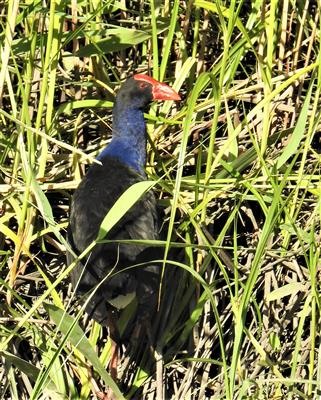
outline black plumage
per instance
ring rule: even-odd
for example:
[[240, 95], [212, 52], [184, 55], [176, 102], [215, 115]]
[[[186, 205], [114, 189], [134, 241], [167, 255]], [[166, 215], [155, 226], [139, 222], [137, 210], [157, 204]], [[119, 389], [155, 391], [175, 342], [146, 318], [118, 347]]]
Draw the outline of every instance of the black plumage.
[[[149, 299], [145, 299], [148, 291], [157, 289], [154, 286], [157, 280], [158, 268], [152, 268], [153, 274], [145, 285], [151, 284], [144, 293], [144, 283], [139, 277], [142, 273], [142, 268], [133, 268], [118, 274], [120, 270], [142, 262], [151, 261], [153, 257], [144, 246], [135, 244], [119, 244], [116, 240], [147, 239], [158, 239], [158, 220], [155, 197], [151, 191], [133, 206], [108, 234], [106, 239], [116, 241], [112, 243], [97, 244], [86, 261], [78, 264], [72, 273], [72, 283], [80, 295], [88, 295], [93, 288], [96, 292], [90, 297], [86, 309], [90, 316], [102, 324], [107, 324], [108, 311], [112, 309], [114, 303], [119, 296], [125, 296], [138, 291], [138, 301], [143, 305]], [[102, 220], [118, 198], [134, 183], [141, 181], [143, 177], [114, 158], [105, 158], [102, 166], [96, 165], [92, 166], [74, 194], [70, 217], [69, 240], [76, 253], [80, 253], [85, 250], [96, 237]], [[151, 270], [150, 265], [143, 270]], [[111, 276], [107, 277], [110, 272]]]
[[[68, 240], [74, 253], [80, 255], [96, 238], [102, 221], [117, 199], [133, 184], [146, 179], [144, 170], [146, 161], [146, 131], [143, 110], [152, 100], [179, 100], [178, 94], [168, 86], [145, 75], [136, 75], [125, 82], [118, 93], [113, 110], [113, 129], [111, 142], [98, 158], [101, 163], [92, 165], [75, 192], [72, 200], [68, 233]], [[155, 307], [157, 300], [157, 292], [160, 268], [152, 261], [159, 257], [157, 249], [139, 244], [126, 244], [117, 242], [117, 240], [155, 240], [159, 238], [159, 224], [155, 196], [150, 190], [134, 205], [108, 233], [106, 238], [113, 242], [97, 244], [88, 257], [77, 264], [71, 275], [72, 283], [78, 294], [86, 304], [86, 310], [90, 316], [101, 324], [108, 325], [120, 309], [136, 298], [137, 302], [137, 315], [143, 317]], [[69, 264], [74, 260], [73, 256], [69, 253], [66, 258]], [[118, 339], [115, 329], [113, 329], [114, 339]], [[143, 264], [137, 267], [129, 268], [138, 264]]]

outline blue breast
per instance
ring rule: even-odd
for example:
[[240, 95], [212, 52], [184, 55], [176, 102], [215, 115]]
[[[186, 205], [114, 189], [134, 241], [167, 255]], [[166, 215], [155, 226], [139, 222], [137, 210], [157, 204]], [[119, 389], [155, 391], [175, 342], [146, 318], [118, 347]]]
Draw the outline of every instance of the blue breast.
[[115, 108], [114, 111], [112, 140], [105, 149], [101, 152], [97, 158], [99, 161], [103, 162], [105, 157], [111, 157], [116, 159], [131, 168], [135, 170], [141, 175], [145, 175], [144, 171], [146, 162], [146, 127], [142, 110], [132, 109], [123, 110]]

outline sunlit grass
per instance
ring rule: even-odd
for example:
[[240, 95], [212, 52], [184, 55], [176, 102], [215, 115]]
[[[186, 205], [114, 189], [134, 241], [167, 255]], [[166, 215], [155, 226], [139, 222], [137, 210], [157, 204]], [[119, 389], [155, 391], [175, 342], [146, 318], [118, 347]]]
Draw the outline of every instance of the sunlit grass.
[[[1, 208], [0, 220], [1, 314], [1, 397], [16, 399], [60, 398], [85, 399], [113, 384], [106, 370], [110, 347], [105, 330], [97, 324], [86, 320], [71, 291], [64, 256], [70, 198], [84, 173], [86, 164], [91, 163], [110, 139], [112, 96], [121, 81], [134, 72], [145, 72], [168, 83], [181, 93], [183, 100], [179, 103], [154, 104], [147, 116], [149, 139], [147, 172], [164, 211], [164, 249], [167, 256], [178, 246], [184, 256], [169, 262], [171, 270], [182, 271], [174, 279], [175, 287], [162, 304], [163, 314], [155, 324], [160, 327], [159, 349], [164, 357], [164, 383], [157, 381], [149, 348], [143, 351], [142, 363], [123, 375], [114, 390], [118, 397], [156, 399], [164, 391], [164, 398], [185, 399], [225, 398], [230, 399], [310, 398], [320, 391], [320, 298], [319, 294], [320, 256], [320, 9], [310, 3], [305, 10], [301, 2], [241, 2], [177, 1], [158, 3], [91, 1], [68, 5], [60, 1], [20, 3], [10, 0], [5, 4], [0, 20], [0, 147], [0, 178]], [[126, 208], [122, 206], [103, 224], [100, 239], [104, 239], [105, 232]], [[132, 188], [133, 201], [139, 194]]]

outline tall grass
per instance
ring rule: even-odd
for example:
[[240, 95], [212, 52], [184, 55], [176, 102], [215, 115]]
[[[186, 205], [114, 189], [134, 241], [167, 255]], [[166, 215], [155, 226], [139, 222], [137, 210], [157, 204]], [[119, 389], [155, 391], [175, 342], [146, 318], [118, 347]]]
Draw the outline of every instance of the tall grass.
[[[86, 399], [110, 386], [117, 398], [176, 399], [287, 399], [316, 398], [320, 393], [320, 180], [320, 6], [317, 2], [171, 1], [157, 2], [115, 1], [51, 2], [9, 0], [1, 6], [0, 31], [0, 180], [1, 204], [0, 227], [0, 305], [1, 399]], [[142, 362], [131, 369], [120, 370], [121, 382], [113, 382], [106, 369], [111, 348], [104, 328], [86, 319], [70, 287], [68, 276], [72, 266], [67, 268], [64, 260], [65, 236], [70, 198], [89, 164], [110, 139], [112, 97], [122, 80], [134, 72], [145, 72], [172, 85], [184, 97], [180, 104], [154, 104], [147, 116], [149, 136], [148, 187], [153, 185], [165, 214], [165, 255], [179, 245], [185, 257], [170, 262], [171, 268], [182, 273], [163, 305], [163, 324], [159, 350], [163, 357], [162, 380], [156, 375], [149, 348], [142, 351]], [[108, 221], [106, 230], [126, 207], [119, 203]], [[129, 194], [133, 201], [145, 187], [132, 189]], [[122, 366], [129, 361], [124, 353]], [[126, 323], [126, 313], [120, 323]]]

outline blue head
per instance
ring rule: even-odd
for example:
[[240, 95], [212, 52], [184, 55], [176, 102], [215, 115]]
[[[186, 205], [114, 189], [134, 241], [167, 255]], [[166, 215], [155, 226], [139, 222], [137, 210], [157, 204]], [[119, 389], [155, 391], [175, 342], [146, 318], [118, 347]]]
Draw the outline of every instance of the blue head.
[[143, 114], [144, 109], [154, 100], [180, 100], [180, 96], [172, 89], [168, 85], [161, 83], [146, 75], [137, 74], [125, 82], [122, 86], [117, 95], [113, 110], [113, 121], [112, 140], [99, 156], [98, 159], [103, 162], [104, 157], [113, 157], [132, 168], [143, 175], [146, 161], [146, 127]]

